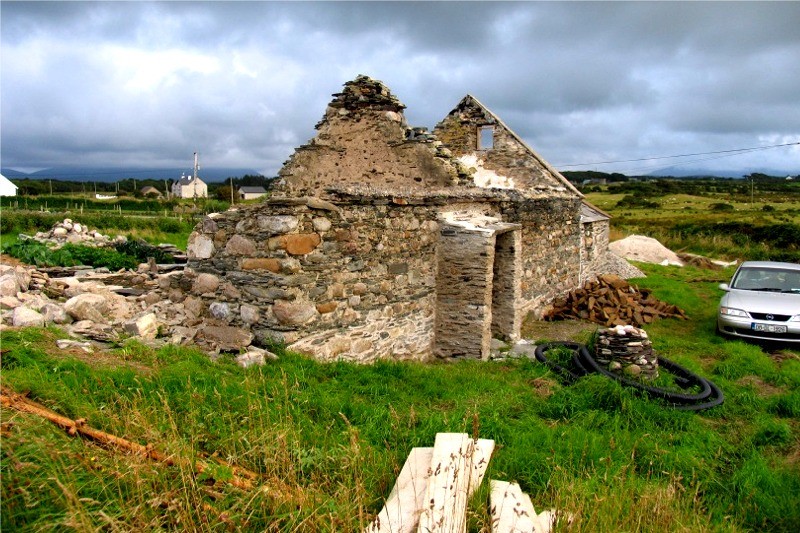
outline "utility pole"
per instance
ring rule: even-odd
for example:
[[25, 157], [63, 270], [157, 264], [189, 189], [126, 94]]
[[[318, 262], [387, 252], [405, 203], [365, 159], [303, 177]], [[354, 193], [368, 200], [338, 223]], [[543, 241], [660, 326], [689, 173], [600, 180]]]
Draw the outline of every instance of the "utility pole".
[[193, 194], [196, 202], [197, 196], [197, 183], [199, 166], [198, 161], [198, 153], [194, 151], [194, 160], [193, 183]]
[[230, 180], [231, 198], [231, 203], [233, 206], [234, 202], [234, 193], [233, 178], [231, 175]]

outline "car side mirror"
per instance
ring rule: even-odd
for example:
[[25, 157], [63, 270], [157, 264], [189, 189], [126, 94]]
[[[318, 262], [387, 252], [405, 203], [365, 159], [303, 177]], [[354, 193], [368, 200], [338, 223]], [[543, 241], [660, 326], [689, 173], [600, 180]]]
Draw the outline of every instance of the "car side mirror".
[[728, 292], [730, 289], [729, 285], [726, 283], [722, 283], [718, 285], [720, 289], [726, 292]]

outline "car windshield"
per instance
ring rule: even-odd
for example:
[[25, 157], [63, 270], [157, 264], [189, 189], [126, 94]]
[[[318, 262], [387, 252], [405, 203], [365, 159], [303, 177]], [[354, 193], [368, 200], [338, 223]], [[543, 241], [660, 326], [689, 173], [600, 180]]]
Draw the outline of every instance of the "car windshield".
[[732, 281], [731, 287], [735, 289], [758, 291], [796, 293], [800, 293], [800, 270], [795, 270], [775, 268], [743, 267], [738, 270]]

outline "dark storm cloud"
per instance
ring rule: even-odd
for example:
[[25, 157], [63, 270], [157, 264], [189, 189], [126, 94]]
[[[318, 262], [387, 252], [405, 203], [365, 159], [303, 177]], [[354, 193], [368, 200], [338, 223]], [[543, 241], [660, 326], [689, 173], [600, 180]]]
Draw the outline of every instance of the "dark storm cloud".
[[[724, 149], [800, 140], [800, 110], [795, 97], [800, 75], [795, 59], [800, 56], [800, 3], [792, 2], [588, 2], [3, 2], [0, 8], [2, 39], [2, 166], [37, 167], [69, 163], [159, 166], [183, 163], [198, 149], [207, 166], [249, 166], [273, 175], [295, 147], [310, 138], [331, 94], [360, 73], [383, 80], [406, 105], [409, 123], [433, 127], [467, 92], [479, 98], [548, 160], [562, 164]], [[778, 168], [800, 167], [797, 149], [771, 152], [769, 163]], [[733, 165], [747, 166], [749, 160], [740, 156]]]

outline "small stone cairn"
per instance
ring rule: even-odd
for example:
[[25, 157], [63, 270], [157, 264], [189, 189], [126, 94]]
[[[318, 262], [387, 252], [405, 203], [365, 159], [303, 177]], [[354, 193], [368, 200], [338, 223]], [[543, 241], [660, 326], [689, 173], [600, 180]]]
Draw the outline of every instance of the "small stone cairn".
[[599, 330], [595, 348], [595, 358], [601, 365], [606, 365], [609, 371], [646, 380], [655, 380], [658, 376], [658, 362], [647, 333], [643, 330], [630, 325], [619, 325], [612, 328], [606, 328]]

